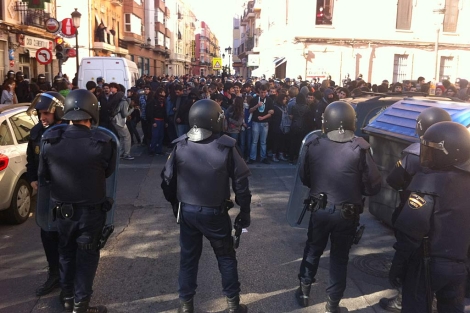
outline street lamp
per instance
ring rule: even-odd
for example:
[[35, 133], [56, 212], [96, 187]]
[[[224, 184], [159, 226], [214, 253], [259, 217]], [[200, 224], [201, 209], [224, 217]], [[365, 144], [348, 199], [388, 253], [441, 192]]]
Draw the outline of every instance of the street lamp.
[[436, 14], [436, 38], [434, 51], [435, 53], [435, 67], [434, 78], [436, 82], [436, 83], [440, 81], [439, 74], [438, 64], [439, 64], [438, 60], [439, 56], [439, 38], [442, 22], [443, 24], [443, 18], [446, 10], [444, 5], [440, 2], [437, 9], [433, 10], [433, 13]]
[[73, 25], [76, 29], [75, 33], [76, 37], [76, 74], [78, 78], [79, 64], [79, 54], [78, 35], [78, 28], [80, 27], [81, 13], [77, 11], [77, 8], [75, 8], [75, 11], [71, 13], [71, 14]]
[[228, 54], [229, 58], [229, 68], [228, 66], [229, 76], [231, 73], [231, 66], [230, 62], [231, 64], [230, 56], [232, 52], [232, 48], [230, 46], [227, 48], [225, 48], [225, 50]]

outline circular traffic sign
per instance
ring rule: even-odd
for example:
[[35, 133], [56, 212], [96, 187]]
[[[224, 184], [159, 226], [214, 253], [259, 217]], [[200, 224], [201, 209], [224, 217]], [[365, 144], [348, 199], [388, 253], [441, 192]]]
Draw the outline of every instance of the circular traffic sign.
[[45, 48], [41, 48], [36, 51], [36, 58], [37, 62], [43, 65], [46, 65], [51, 63], [52, 61], [52, 53], [49, 49]]
[[73, 22], [71, 18], [66, 18], [61, 21], [61, 32], [63, 36], [67, 38], [71, 38], [75, 37], [76, 33], [76, 29], [73, 25]]
[[57, 34], [60, 29], [60, 24], [57, 19], [53, 18], [49, 18], [46, 22], [46, 30], [50, 33], [52, 33]]
[[71, 49], [67, 49], [67, 56], [70, 57], [76, 57], [76, 50], [72, 48]]

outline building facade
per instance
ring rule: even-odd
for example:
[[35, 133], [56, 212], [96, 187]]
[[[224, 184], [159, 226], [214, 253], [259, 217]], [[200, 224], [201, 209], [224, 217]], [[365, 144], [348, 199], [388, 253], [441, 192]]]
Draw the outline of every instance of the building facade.
[[215, 35], [211, 30], [209, 26], [206, 22], [202, 21], [200, 24], [199, 32], [196, 36], [196, 48], [197, 52], [195, 58], [196, 64], [193, 71], [193, 75], [205, 75], [212, 75], [216, 73], [213, 69], [213, 58], [220, 57], [220, 49], [217, 37]]
[[[247, 2], [241, 21], [241, 33], [245, 33], [238, 50], [240, 58], [248, 57], [247, 64], [243, 69], [246, 75], [288, 77], [325, 78], [329, 76], [337, 82], [347, 77], [355, 78], [361, 74], [365, 80], [374, 83], [379, 83], [384, 79], [394, 82], [406, 79], [414, 80], [421, 76], [429, 80], [454, 79], [468, 75], [465, 71], [470, 66], [470, 33], [465, 31], [470, 24], [470, 4], [468, 0], [404, 0], [379, 2], [372, 0], [364, 0], [359, 8], [356, 2], [345, 0], [318, 0], [307, 6], [300, 0], [257, 0]], [[370, 14], [366, 8], [388, 14]], [[250, 61], [250, 53], [255, 55]]]
[[55, 35], [47, 32], [44, 21], [50, 18], [56, 18], [56, 1], [52, 0], [49, 2], [39, 1], [39, 5], [35, 6], [28, 1], [4, 0], [0, 2], [0, 77], [4, 78], [6, 74], [9, 70], [20, 71], [24, 73], [26, 79], [36, 78], [40, 74], [45, 74], [47, 80], [52, 81], [53, 77], [58, 73], [58, 63], [54, 56], [51, 64], [43, 65], [37, 61], [36, 56], [37, 49], [44, 48], [53, 49]]

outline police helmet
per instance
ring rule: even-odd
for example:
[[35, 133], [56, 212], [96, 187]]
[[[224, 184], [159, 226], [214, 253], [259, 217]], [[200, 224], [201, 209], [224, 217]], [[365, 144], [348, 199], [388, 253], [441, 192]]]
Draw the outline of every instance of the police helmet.
[[448, 112], [441, 108], [435, 107], [430, 107], [423, 110], [418, 116], [416, 120], [417, 121], [416, 126], [416, 133], [419, 137], [423, 136], [427, 129], [432, 125], [439, 122], [447, 121], [451, 121], [451, 118]]
[[22, 80], [24, 79], [24, 75], [22, 71], [18, 71], [17, 73], [16, 71], [16, 79]]
[[458, 123], [447, 121], [439, 122], [429, 127], [421, 138], [420, 145], [420, 160], [421, 166], [433, 169], [440, 170], [445, 169], [451, 166], [455, 166], [463, 169], [468, 168], [468, 162], [470, 158], [470, 133], [466, 127]]
[[7, 73], [7, 79], [13, 78], [14, 80], [15, 76], [15, 72], [13, 70], [9, 70]]
[[46, 78], [44, 74], [39, 74], [37, 79], [39, 83], [44, 83], [46, 80]]
[[220, 105], [214, 101], [209, 99], [203, 99], [195, 102], [191, 107], [189, 114], [189, 124], [191, 128], [187, 134], [190, 141], [197, 142], [208, 138], [214, 133], [220, 133], [223, 129], [224, 118], [224, 113]]
[[51, 92], [38, 93], [35, 98], [31, 103], [27, 111], [28, 114], [35, 114], [39, 115], [39, 111], [44, 110], [50, 113], [54, 113], [54, 121], [60, 121], [64, 115], [64, 105], [65, 99], [59, 92], [49, 91]]
[[98, 101], [95, 95], [89, 91], [82, 89], [71, 90], [65, 99], [64, 108], [65, 113], [63, 117], [64, 119], [73, 121], [76, 120], [86, 120], [91, 119], [93, 124], [99, 124], [99, 108]]
[[345, 142], [349, 141], [354, 138], [354, 132], [356, 129], [356, 114], [354, 108], [349, 104], [345, 102], [341, 101], [335, 101], [328, 105], [325, 110], [323, 116], [323, 133], [325, 133], [330, 140], [338, 142]]

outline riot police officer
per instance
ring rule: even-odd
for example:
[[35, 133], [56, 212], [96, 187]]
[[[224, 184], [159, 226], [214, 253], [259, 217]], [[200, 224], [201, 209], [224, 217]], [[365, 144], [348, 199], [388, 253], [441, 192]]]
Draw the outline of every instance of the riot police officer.
[[354, 136], [356, 115], [352, 106], [345, 102], [337, 101], [328, 105], [323, 115], [323, 137], [313, 135], [305, 144], [305, 157], [301, 160], [299, 173], [302, 183], [310, 189], [311, 213], [308, 230], [308, 236], [298, 276], [300, 285], [295, 294], [299, 305], [306, 307], [310, 304], [309, 299], [311, 284], [315, 282], [315, 278], [320, 260], [329, 238], [331, 239], [330, 262], [330, 283], [326, 290], [327, 294], [326, 312], [340, 312], [339, 303], [343, 296], [346, 285], [347, 266], [349, 257], [349, 251], [356, 236], [356, 230], [359, 224], [359, 216], [363, 210], [363, 195], [369, 196], [377, 194], [381, 187], [381, 177], [369, 151], [370, 145], [362, 138]]
[[55, 208], [59, 235], [60, 272], [61, 293], [60, 299], [66, 310], [76, 313], [94, 312], [99, 313], [108, 312], [105, 306], [90, 307], [89, 303], [91, 298], [93, 282], [100, 256], [98, 245], [106, 219], [106, 211], [109, 207], [106, 196], [106, 178], [112, 175], [116, 167], [116, 149], [110, 136], [91, 128], [92, 123], [97, 125], [99, 113], [98, 101], [92, 93], [86, 90], [79, 89], [70, 92], [65, 101], [63, 118], [72, 121], [73, 125], [52, 129], [43, 135], [43, 146], [40, 159], [39, 176], [50, 185], [50, 198], [56, 204]]
[[172, 205], [175, 216], [179, 216], [180, 228], [180, 244], [181, 248], [179, 282], [179, 294], [180, 302], [179, 313], [194, 313], [193, 298], [196, 292], [197, 280], [197, 265], [201, 254], [203, 235], [209, 240], [217, 259], [222, 278], [223, 292], [227, 298], [228, 313], [247, 313], [247, 307], [240, 303], [240, 288], [234, 244], [231, 234], [232, 228], [228, 210], [231, 206], [229, 177], [231, 179], [236, 203], [240, 205], [240, 212], [234, 221], [237, 226], [245, 228], [250, 225], [250, 210], [251, 196], [248, 179], [250, 172], [236, 146], [236, 141], [225, 135], [220, 134], [223, 128], [224, 113], [221, 108], [215, 101], [204, 99], [194, 103], [189, 112], [190, 131], [174, 141], [175, 145], [162, 173], [162, 187], [166, 198]]
[[39, 74], [37, 78], [37, 85], [38, 85], [40, 90], [43, 92], [47, 91], [51, 91], [52, 87], [50, 83], [46, 81], [46, 76], [43, 74]]
[[[399, 192], [400, 198], [400, 204], [394, 211], [392, 215], [392, 225], [394, 224], [409, 196], [409, 191], [406, 190], [413, 177], [421, 168], [419, 157], [419, 153], [420, 143], [414, 143], [409, 146], [402, 152], [403, 158], [397, 162], [394, 168], [387, 177], [387, 183], [393, 188]], [[419, 138], [424, 135], [425, 131], [433, 124], [444, 121], [451, 121], [450, 115], [443, 109], [436, 107], [430, 107], [423, 110], [418, 116], [416, 120], [416, 133]], [[401, 311], [402, 306], [401, 301], [402, 297], [400, 288], [397, 296], [390, 298], [381, 298], [379, 304], [383, 309], [394, 312]]]
[[467, 255], [470, 244], [470, 215], [467, 202], [470, 191], [470, 134], [464, 125], [452, 122], [439, 122], [429, 127], [420, 139], [420, 162], [421, 168], [414, 176], [408, 187], [409, 195], [395, 223], [397, 241], [394, 246], [396, 250], [389, 274], [391, 286], [403, 288], [402, 312], [432, 312], [433, 295], [436, 295], [438, 312], [464, 312], [464, 299]]
[[6, 75], [5, 78], [4, 82], [5, 82], [10, 79], [13, 79], [14, 81], [15, 77], [15, 72], [13, 70], [9, 70]]
[[17, 96], [18, 100], [18, 103], [23, 103], [32, 101], [29, 85], [28, 81], [25, 80], [23, 72], [19, 71], [16, 74], [16, 85], [15, 92]]
[[[26, 166], [28, 178], [31, 185], [34, 190], [38, 190], [38, 177], [39, 157], [41, 145], [41, 138], [46, 129], [51, 126], [61, 123], [62, 118], [64, 114], [64, 104], [65, 98], [57, 92], [47, 92], [38, 94], [29, 107], [27, 113], [30, 114], [37, 114], [40, 120], [30, 131], [30, 136], [27, 148], [27, 162]], [[59, 286], [59, 251], [58, 253], [59, 237], [58, 232], [54, 231], [46, 231], [41, 228], [41, 239], [48, 264], [48, 277], [45, 283], [36, 290], [36, 295], [41, 296], [46, 295]]]

